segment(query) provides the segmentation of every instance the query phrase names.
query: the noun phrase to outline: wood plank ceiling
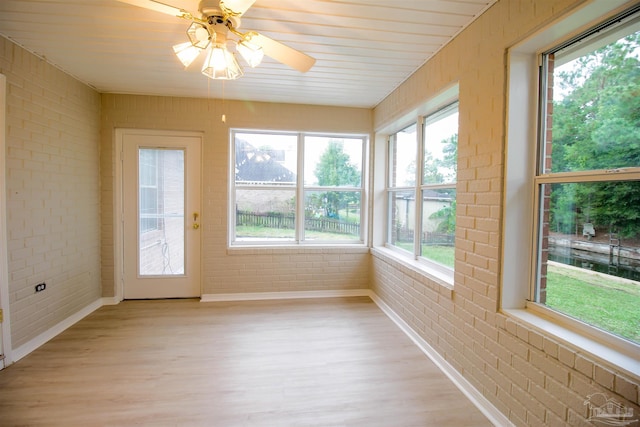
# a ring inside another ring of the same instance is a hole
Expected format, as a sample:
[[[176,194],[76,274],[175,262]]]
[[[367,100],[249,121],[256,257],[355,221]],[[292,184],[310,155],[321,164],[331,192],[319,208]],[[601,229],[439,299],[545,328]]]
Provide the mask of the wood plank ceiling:
[[[259,0],[242,16],[241,31],[254,30],[317,58],[314,68],[303,74],[266,57],[258,67],[250,68],[238,59],[244,69],[244,76],[234,81],[214,81],[200,74],[202,57],[186,69],[178,61],[170,47],[186,40],[187,21],[113,0],[1,0],[0,5],[0,34],[39,56],[101,92],[229,99],[360,107],[374,107],[451,39],[497,0],[304,0]],[[198,10],[198,0],[164,0],[170,4],[194,12]]]

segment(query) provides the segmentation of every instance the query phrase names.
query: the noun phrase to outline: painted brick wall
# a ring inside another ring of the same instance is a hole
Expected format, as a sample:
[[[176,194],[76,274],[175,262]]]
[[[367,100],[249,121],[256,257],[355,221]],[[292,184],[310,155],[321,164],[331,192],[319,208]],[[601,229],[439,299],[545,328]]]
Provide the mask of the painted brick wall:
[[[581,2],[570,0],[504,0],[498,2],[421,68],[374,110],[374,125],[377,130],[458,81],[460,90],[457,207],[455,290],[450,294],[441,287],[379,252],[374,251],[373,270],[373,290],[455,368],[516,425],[592,425],[586,420],[588,407],[584,403],[589,394],[601,392],[639,413],[639,379],[629,377],[604,361],[595,360],[498,312],[504,156],[505,149],[506,49],[530,33]]]
[[[114,296],[113,263],[113,188],[115,164],[113,132],[115,128],[168,129],[204,132],[203,163],[202,235],[203,239],[203,294],[254,292],[362,289],[370,287],[370,258],[367,248],[322,248],[254,250],[227,250],[229,128],[236,128],[361,133],[370,134],[372,127],[372,110],[364,109],[262,103],[181,98],[117,95],[102,95],[102,146],[101,150],[102,194],[103,296]],[[220,120],[223,112],[226,116],[226,124]]]
[[[4,38],[0,37],[0,73],[7,76],[7,101],[6,178],[9,280],[12,345],[16,348],[97,300],[101,295],[100,269],[99,150],[100,98],[98,93]],[[46,282],[46,291],[35,294],[35,284]]]

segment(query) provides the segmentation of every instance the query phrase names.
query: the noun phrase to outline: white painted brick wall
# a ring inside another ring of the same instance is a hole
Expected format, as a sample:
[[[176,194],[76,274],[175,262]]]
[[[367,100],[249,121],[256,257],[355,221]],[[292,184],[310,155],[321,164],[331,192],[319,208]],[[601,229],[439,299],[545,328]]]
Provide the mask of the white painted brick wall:
[[[516,425],[591,425],[586,420],[588,408],[583,404],[589,394],[602,392],[640,413],[638,405],[638,378],[629,378],[605,362],[592,360],[547,336],[498,313],[503,168],[505,119],[506,49],[534,30],[580,2],[572,0],[502,0],[497,3],[413,75],[374,110],[374,127],[383,128],[398,117],[457,82],[460,87],[456,251],[455,289],[451,298],[435,298],[420,303],[430,309],[421,314],[415,308],[415,282],[425,289],[434,289],[435,283],[414,278],[410,281],[402,278],[407,268],[381,254],[373,253],[373,290],[455,368]],[[523,266],[523,274],[527,274],[527,266]]]
[[[7,76],[7,112],[6,169],[9,280],[12,344],[16,348],[59,323],[99,298],[101,294],[100,272],[99,147],[100,99],[96,92],[0,36],[0,73]],[[35,294],[35,285],[41,282],[48,284],[45,291]]]
[[[202,202],[203,262],[203,294],[225,293],[357,289],[368,288],[370,283],[370,257],[366,248],[356,249],[328,248],[227,250],[227,220],[229,128],[239,128],[359,133],[370,134],[372,127],[372,110],[363,109],[255,103],[213,100],[116,95],[103,95],[102,104],[102,221],[104,230],[113,230],[113,193],[114,167],[113,128],[170,129],[204,131],[203,158],[203,198]],[[102,234],[103,262],[103,291],[105,296],[114,295],[113,272],[113,235],[106,232]],[[223,111],[226,116],[226,124],[220,121]]]
[[[247,103],[214,100],[115,95],[102,95],[101,113],[95,93],[0,37],[0,72],[7,74],[10,85],[9,99],[8,168],[9,254],[14,344],[23,342],[93,300],[98,292],[95,284],[101,275],[103,296],[113,296],[113,190],[115,163],[113,129],[118,127],[204,131],[205,135],[203,183],[204,293],[212,293],[365,288],[372,282],[375,292],[516,425],[586,425],[586,410],[580,399],[595,391],[607,392],[638,411],[638,383],[600,361],[587,358],[497,312],[503,160],[505,48],[573,4],[576,0],[501,0],[374,110]],[[366,132],[390,122],[455,81],[460,83],[459,181],[455,289],[453,293],[394,260],[370,256],[363,250],[332,249],[228,251],[226,247],[228,127],[339,132]],[[54,274],[45,294],[33,295],[33,285],[47,272]],[[218,120],[223,112],[228,117],[225,125]],[[102,259],[98,257],[97,241],[101,241]],[[100,188],[97,182],[99,148]]]

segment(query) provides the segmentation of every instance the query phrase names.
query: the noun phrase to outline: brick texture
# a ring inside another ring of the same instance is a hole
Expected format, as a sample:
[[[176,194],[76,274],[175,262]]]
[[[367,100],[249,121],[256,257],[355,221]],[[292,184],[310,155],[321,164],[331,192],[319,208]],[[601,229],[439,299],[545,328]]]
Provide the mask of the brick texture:
[[[505,143],[506,51],[511,46],[581,2],[569,0],[555,1],[498,1],[373,110],[375,129],[382,129],[403,113],[412,109],[454,84],[459,84],[459,125],[456,251],[455,281],[452,298],[444,304],[442,298],[417,302],[412,295],[416,281],[405,281],[403,266],[374,251],[373,268],[373,290],[428,342],[438,352],[516,425],[589,425],[585,401],[590,393],[603,393],[638,413],[638,378],[631,378],[605,361],[593,360],[544,334],[499,313],[501,217]],[[421,284],[425,290],[432,290],[437,284],[426,277]]]
[[[0,71],[8,77],[7,154],[7,209],[12,338],[17,347],[102,296],[114,296],[114,199],[115,167],[114,128],[134,128],[200,131],[204,133],[202,219],[203,247],[203,293],[357,289],[370,287],[400,316],[515,425],[589,425],[584,401],[589,394],[601,392],[639,412],[638,381],[604,361],[592,359],[545,334],[498,313],[505,141],[506,49],[582,1],[576,0],[501,0],[461,33],[373,110],[112,94],[101,95],[0,37]],[[244,128],[367,134],[390,123],[454,83],[459,83],[458,212],[454,291],[391,258],[376,254],[371,256],[366,248],[324,248],[227,250],[227,223],[229,128]],[[46,280],[47,291],[35,295],[34,284]]]
[[[7,77],[6,177],[9,280],[12,346],[17,348],[97,300],[101,295],[100,266],[99,134],[100,112],[100,94],[4,38],[0,37],[0,72]],[[35,294],[35,284],[46,282],[46,291]]]
[[[114,296],[113,223],[113,187],[115,168],[114,128],[128,128],[200,131],[204,133],[203,160],[202,238],[203,294],[320,290],[368,289],[370,282],[370,258],[367,248],[288,248],[232,250],[227,249],[229,129],[234,128],[357,133],[369,134],[372,128],[372,111],[367,109],[308,106],[181,98],[170,98],[146,96],[102,95],[101,195],[102,205],[103,295]],[[227,118],[224,124],[220,119],[223,112]]]

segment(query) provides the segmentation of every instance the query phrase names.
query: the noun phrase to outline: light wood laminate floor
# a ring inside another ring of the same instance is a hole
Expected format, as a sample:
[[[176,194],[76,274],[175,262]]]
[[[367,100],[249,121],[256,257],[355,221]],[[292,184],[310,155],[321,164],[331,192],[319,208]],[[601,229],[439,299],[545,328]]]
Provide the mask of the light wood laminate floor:
[[[276,427],[293,426],[487,426],[492,425],[446,377],[379,309],[369,298],[331,298],[325,299],[208,303],[190,300],[126,301],[118,305],[101,308],[15,364],[0,372],[0,426],[272,426]]]

